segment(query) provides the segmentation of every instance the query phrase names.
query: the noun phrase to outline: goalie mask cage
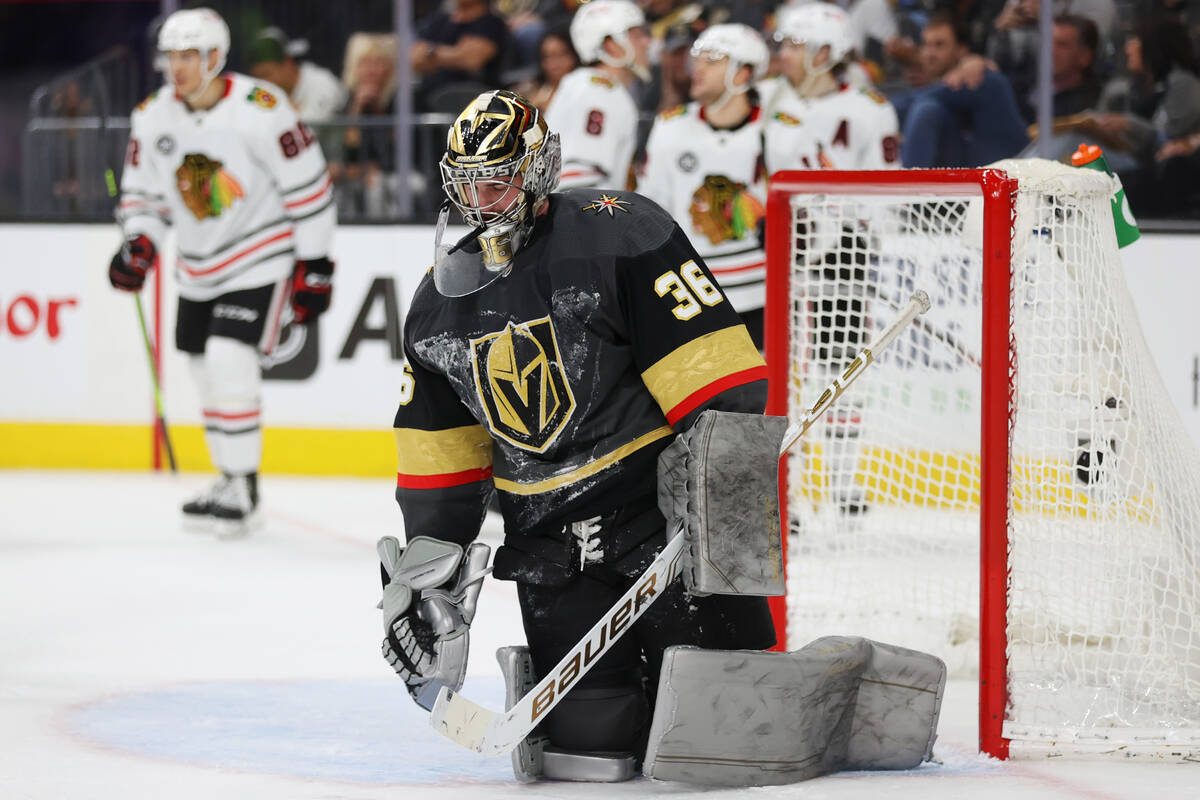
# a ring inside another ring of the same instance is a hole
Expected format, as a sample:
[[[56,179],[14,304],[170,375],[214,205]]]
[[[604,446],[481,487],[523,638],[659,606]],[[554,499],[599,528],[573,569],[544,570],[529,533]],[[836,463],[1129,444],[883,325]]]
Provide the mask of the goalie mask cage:
[[[771,182],[768,205],[766,353],[771,379],[768,412],[796,418],[893,317],[916,288],[928,292],[933,308],[911,324],[781,462],[789,594],[775,601],[777,626],[785,619],[788,650],[826,633],[860,635],[938,654],[956,677],[978,676],[980,748],[995,757],[1117,754],[1188,760],[1200,757],[1200,461],[1156,371],[1125,285],[1110,208],[1112,182],[1102,173],[1031,159],[980,170],[823,171],[778,173]]]

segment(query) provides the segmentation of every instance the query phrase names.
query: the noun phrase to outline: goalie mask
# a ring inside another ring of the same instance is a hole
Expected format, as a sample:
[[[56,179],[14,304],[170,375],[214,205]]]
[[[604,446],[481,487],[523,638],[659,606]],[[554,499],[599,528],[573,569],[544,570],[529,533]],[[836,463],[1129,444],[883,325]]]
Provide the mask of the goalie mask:
[[[448,205],[444,206],[438,221],[434,276],[436,289],[445,296],[458,297],[477,291],[510,271],[513,259],[531,232],[539,208],[557,185],[562,170],[558,135],[550,133],[541,112],[523,97],[507,90],[493,90],[478,95],[455,120],[448,133],[447,150],[440,163],[444,192],[474,230],[453,245],[442,242],[449,211]]]

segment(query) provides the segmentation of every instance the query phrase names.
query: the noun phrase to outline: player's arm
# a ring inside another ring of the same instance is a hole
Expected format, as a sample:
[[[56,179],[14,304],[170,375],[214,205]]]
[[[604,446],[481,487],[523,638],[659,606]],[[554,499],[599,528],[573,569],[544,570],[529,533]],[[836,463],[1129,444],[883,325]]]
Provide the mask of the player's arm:
[[[623,311],[642,379],[670,423],[676,430],[686,430],[705,409],[761,414],[766,402],[766,366],[740,319],[678,225],[672,223],[670,235],[657,247],[632,257],[619,259],[616,272]]]
[[[113,287],[127,291],[139,291],[154,262],[171,220],[166,194],[169,188],[145,146],[154,146],[146,140],[151,136],[144,111],[138,109],[133,113],[121,183],[121,193],[116,215],[123,232],[123,245],[110,262],[109,277]]]
[[[868,142],[862,169],[896,169],[902,166],[900,156],[900,133],[898,117],[893,106],[885,100],[875,108],[875,117],[870,128],[871,132]]]
[[[397,444],[397,486],[395,495],[402,512],[407,537],[423,536],[464,545],[475,539],[483,522],[487,500],[493,490],[491,438],[469,413],[444,376],[426,368],[410,355],[405,365],[399,403],[394,425]]]
[[[547,120],[553,130],[558,131],[562,139],[563,163],[560,187],[564,189],[591,186],[624,188],[627,176],[621,172],[626,169],[636,145],[636,109],[624,88],[607,88],[601,85],[586,84],[577,97],[560,97],[558,92],[547,111]]]
[[[293,224],[293,244],[297,262],[293,277],[292,304],[296,322],[307,323],[325,311],[330,304],[334,264],[329,259],[336,219],[332,182],[320,145],[312,131],[300,120],[289,104],[256,87],[246,101],[259,106],[265,120],[262,130],[267,139],[258,149],[280,192],[285,214]]]
[[[638,180],[637,191],[669,210],[671,205],[671,159],[664,140],[668,137],[664,132],[664,118],[662,114],[653,121],[646,147],[646,157]]]

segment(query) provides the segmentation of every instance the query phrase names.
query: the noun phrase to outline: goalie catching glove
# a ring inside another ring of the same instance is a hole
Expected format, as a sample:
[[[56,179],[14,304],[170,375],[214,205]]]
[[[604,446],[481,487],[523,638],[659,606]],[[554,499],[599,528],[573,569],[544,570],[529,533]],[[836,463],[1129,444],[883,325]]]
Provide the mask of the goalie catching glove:
[[[382,646],[383,656],[402,679],[415,702],[430,711],[442,685],[457,691],[461,689],[467,665],[470,626],[483,580],[488,572],[489,546],[476,541],[465,549],[459,544],[417,536],[402,548],[397,539],[389,536],[378,541],[384,590],[381,602],[385,635]]]

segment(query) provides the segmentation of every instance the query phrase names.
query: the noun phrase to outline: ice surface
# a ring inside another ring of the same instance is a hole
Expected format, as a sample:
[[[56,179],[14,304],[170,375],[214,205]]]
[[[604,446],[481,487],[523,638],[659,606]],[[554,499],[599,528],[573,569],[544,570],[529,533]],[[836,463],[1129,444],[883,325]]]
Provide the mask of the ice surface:
[[[246,540],[225,541],[181,531],[176,507],[210,477],[78,472],[0,472],[0,799],[319,800],[399,797],[504,798],[732,797],[917,799],[1072,798],[1099,800],[1200,797],[1200,766],[1094,762],[996,762],[975,754],[974,685],[954,682],[948,690],[936,753],[941,762],[905,773],[845,773],[790,786],[745,790],[708,790],[641,779],[615,786],[548,783],[522,787],[513,780],[507,759],[484,759],[439,739],[380,657],[379,583],[374,541],[403,529],[389,481],[264,477],[265,528]],[[502,686],[493,656],[496,647],[524,641],[511,585],[488,579],[479,602],[466,695],[495,709],[502,705]],[[495,545],[501,532],[498,520],[488,518],[484,537]]]

